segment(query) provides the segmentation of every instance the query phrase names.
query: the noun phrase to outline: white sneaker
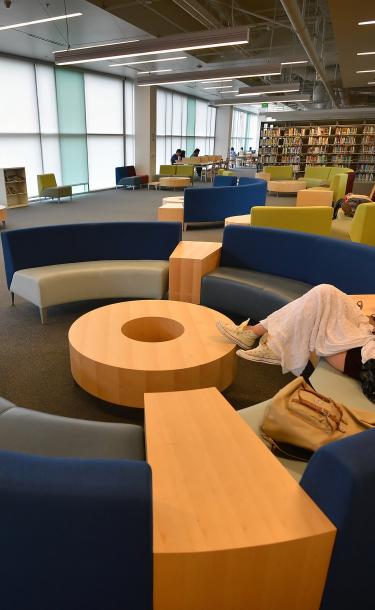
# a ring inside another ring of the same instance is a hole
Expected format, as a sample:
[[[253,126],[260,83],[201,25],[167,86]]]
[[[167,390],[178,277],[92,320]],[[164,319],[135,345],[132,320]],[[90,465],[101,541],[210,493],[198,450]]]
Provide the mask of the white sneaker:
[[[259,344],[256,348],[248,350],[237,350],[237,355],[242,358],[252,361],[265,363],[275,365],[280,365],[281,363],[279,359],[273,351],[269,347],[267,344],[267,335],[263,335]]]
[[[249,318],[239,325],[238,326],[233,324],[222,322],[219,319],[216,323],[218,330],[225,336],[231,340],[240,347],[245,350],[252,348],[259,337],[254,333],[250,330],[245,329],[247,328],[249,322]]]

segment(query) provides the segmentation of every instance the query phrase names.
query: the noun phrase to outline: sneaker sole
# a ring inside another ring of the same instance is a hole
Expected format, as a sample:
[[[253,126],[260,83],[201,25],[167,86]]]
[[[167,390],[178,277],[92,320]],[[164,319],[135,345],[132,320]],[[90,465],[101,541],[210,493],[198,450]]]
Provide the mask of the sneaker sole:
[[[256,340],[250,345],[244,343],[239,339],[227,331],[220,321],[217,321],[216,324],[217,329],[227,338],[229,339],[244,350],[247,350],[252,348],[256,341]]]
[[[267,364],[281,366],[281,364],[279,361],[272,359],[268,359],[255,356],[246,354],[242,352],[240,350],[235,353],[239,356],[244,359],[256,362],[265,363]]]

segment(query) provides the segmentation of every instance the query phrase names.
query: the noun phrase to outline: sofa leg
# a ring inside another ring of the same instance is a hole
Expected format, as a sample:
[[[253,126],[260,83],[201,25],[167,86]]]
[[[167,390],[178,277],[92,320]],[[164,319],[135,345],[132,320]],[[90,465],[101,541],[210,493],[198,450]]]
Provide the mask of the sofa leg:
[[[39,308],[40,313],[41,323],[44,324],[47,322],[47,308]]]
[[[14,292],[9,293],[11,294],[11,305],[14,306],[15,304],[14,299],[15,301],[15,297]]]
[[[188,227],[187,223],[183,223],[183,231],[187,231],[187,225]]]

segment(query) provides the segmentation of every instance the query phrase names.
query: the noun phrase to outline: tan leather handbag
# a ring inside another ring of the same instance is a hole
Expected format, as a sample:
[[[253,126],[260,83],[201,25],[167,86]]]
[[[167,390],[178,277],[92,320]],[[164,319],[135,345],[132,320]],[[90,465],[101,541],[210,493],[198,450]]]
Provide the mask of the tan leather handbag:
[[[331,399],[314,391],[305,381],[302,377],[298,377],[278,392],[273,398],[266,412],[262,427],[262,435],[269,444],[272,450],[294,459],[308,460],[312,453],[325,444],[365,430],[369,428],[375,427],[375,413],[364,410],[350,408],[338,403]]]

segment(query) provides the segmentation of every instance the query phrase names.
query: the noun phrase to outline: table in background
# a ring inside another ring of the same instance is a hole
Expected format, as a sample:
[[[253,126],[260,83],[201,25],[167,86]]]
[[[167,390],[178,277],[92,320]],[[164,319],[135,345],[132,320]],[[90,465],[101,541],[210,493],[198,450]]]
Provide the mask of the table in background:
[[[273,192],[277,192],[277,194],[282,193],[297,193],[299,190],[306,189],[306,182],[297,180],[270,180],[267,184],[267,189],[269,193]]]

